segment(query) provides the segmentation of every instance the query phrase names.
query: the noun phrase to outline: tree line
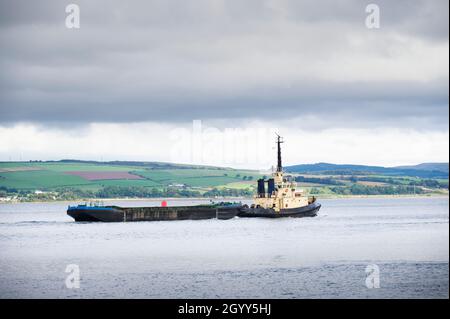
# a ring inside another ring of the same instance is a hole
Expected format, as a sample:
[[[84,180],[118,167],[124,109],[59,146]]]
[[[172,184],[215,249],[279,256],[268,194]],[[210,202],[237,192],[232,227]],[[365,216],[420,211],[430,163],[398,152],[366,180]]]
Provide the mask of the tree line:
[[[0,190],[0,197],[4,197],[14,195],[26,200],[73,200],[87,198],[153,198],[166,197],[181,198],[204,197],[243,197],[252,195],[252,191],[248,189],[244,189],[214,188],[205,192],[183,188],[174,188],[170,187],[161,189],[136,186],[131,186],[127,187],[121,186],[106,186],[98,190],[87,190],[75,188],[59,188],[51,191],[35,193],[34,191],[19,191],[2,187]]]

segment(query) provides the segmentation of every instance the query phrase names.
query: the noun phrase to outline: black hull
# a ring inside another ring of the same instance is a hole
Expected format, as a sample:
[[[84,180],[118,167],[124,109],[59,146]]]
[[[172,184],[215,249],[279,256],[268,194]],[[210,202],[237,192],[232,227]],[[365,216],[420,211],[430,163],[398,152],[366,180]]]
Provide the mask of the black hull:
[[[75,221],[80,222],[119,222],[123,221],[123,211],[120,210],[120,208],[112,208],[108,207],[104,209],[68,209],[67,214],[72,217]]]
[[[246,207],[241,209],[241,211],[238,215],[238,217],[250,217],[248,218],[255,217],[272,218],[293,217],[297,218],[306,217],[315,217],[320,209],[322,204],[315,202],[306,206],[297,208],[288,209],[284,209],[279,212],[275,212],[273,209],[255,208],[250,208]]]
[[[145,207],[118,207],[116,206],[69,208],[66,213],[78,222],[122,222],[145,221],[162,221],[185,220],[220,219],[224,220],[233,218],[238,215],[240,206],[226,207],[217,207],[204,205],[203,206]]]
[[[307,206],[296,208],[280,210],[282,212],[276,212],[272,209],[254,208],[249,208],[245,206],[220,206],[220,207],[208,205],[191,206],[157,207],[122,207],[114,206],[92,207],[87,206],[69,207],[66,213],[78,222],[124,222],[147,221],[162,221],[185,220],[219,219],[226,220],[237,216],[243,218],[260,217],[265,218],[298,217],[315,217],[321,206],[319,203],[315,202]]]

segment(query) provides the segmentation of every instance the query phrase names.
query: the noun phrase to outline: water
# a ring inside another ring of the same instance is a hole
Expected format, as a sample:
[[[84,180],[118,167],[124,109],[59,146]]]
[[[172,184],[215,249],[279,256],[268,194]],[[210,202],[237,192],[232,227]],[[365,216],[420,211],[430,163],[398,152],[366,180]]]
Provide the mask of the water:
[[[448,298],[449,278],[449,221],[448,198],[411,198],[407,199],[355,199],[321,200],[323,205],[318,217],[295,219],[248,219],[120,223],[76,223],[64,213],[68,203],[28,203],[0,205],[0,298]],[[68,264],[79,265],[81,276],[80,289],[67,289],[65,282],[68,275],[65,271]],[[373,264],[378,265],[380,288],[369,289],[366,285],[366,267]],[[117,201],[108,203],[126,206],[159,205],[156,201]],[[197,204],[204,201],[180,201],[169,201],[169,205]]]

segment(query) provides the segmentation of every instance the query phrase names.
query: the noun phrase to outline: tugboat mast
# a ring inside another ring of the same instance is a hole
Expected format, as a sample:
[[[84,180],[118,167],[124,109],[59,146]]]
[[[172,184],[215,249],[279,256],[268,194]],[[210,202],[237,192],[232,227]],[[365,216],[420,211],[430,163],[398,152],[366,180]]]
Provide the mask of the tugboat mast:
[[[283,138],[277,134],[276,133],[277,137],[278,155],[277,168],[276,172],[282,172],[282,167],[281,150],[281,143],[285,142],[281,140]]]

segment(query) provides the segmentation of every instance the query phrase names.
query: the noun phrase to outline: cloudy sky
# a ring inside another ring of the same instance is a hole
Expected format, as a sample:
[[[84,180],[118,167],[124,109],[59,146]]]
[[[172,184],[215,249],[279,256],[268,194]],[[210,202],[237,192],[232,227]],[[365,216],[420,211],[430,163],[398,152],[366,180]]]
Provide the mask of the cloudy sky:
[[[0,0],[0,161],[70,158],[100,160],[133,160],[162,161],[256,168],[264,168],[273,164],[275,130],[285,137],[284,152],[286,164],[323,162],[383,165],[387,166],[449,161],[449,64],[448,0],[419,1],[305,0],[262,0],[122,1]],[[80,28],[67,28],[65,7],[72,2],[80,6]],[[380,28],[366,28],[366,5],[376,3],[380,9]]]

